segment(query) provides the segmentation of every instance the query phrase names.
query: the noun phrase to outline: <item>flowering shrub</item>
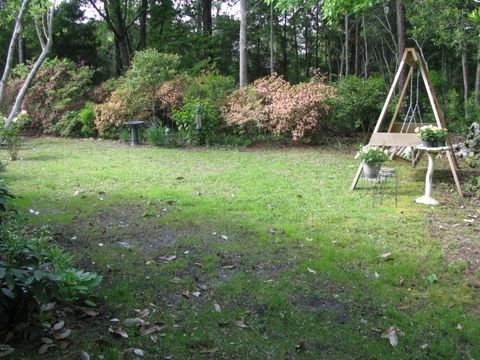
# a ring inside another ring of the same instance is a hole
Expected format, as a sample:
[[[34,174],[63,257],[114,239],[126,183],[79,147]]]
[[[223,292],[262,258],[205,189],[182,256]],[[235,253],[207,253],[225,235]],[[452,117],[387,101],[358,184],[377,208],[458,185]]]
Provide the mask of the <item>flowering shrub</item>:
[[[92,94],[91,89],[91,82],[94,74],[94,70],[81,64],[76,64],[69,60],[65,59],[48,59],[42,66],[38,72],[22,103],[21,108],[30,114],[30,123],[25,128],[38,132],[50,132],[53,127],[62,117],[66,112],[78,110],[82,108]],[[11,80],[9,83],[8,89],[9,96],[6,100],[7,104],[13,104],[13,96],[21,86],[31,65],[20,65],[13,71]]]
[[[371,146],[367,145],[360,148],[359,152],[356,154],[355,158],[360,160],[364,163],[371,165],[377,165],[382,163],[388,160],[388,151],[380,148],[376,146]]]
[[[132,62],[132,66],[123,77],[117,80],[116,89],[112,91],[105,103],[95,106],[95,124],[99,132],[100,136],[108,136],[116,129],[120,127],[127,121],[132,119],[152,122],[157,118],[157,113],[161,108],[158,97],[158,91],[164,83],[174,78],[179,62],[178,56],[169,54],[164,54],[160,53],[155,50],[147,50],[140,52],[136,52]]]
[[[14,118],[11,124],[8,128],[5,128],[6,118],[0,118],[0,143],[4,144],[9,154],[11,162],[18,159],[18,155],[20,148],[21,143],[20,130],[21,126],[25,123],[28,118],[28,114],[23,110],[18,116]]]
[[[232,94],[229,98],[226,105],[223,109],[223,114],[228,124],[243,127],[254,126],[262,130],[276,134],[290,134],[293,140],[298,140],[317,129],[319,123],[326,119],[329,112],[329,107],[326,100],[336,95],[333,87],[323,84],[318,77],[307,83],[292,85],[277,75],[259,79],[251,85]]]

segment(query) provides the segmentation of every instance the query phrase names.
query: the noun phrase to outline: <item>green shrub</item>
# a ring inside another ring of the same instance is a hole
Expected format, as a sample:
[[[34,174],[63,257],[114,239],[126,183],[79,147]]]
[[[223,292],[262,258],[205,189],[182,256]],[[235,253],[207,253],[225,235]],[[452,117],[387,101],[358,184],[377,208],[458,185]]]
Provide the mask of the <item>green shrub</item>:
[[[153,125],[146,130],[144,134],[146,141],[149,145],[158,146],[165,146],[166,144],[166,128],[164,128],[160,126]]]
[[[328,128],[347,135],[360,131],[364,134],[370,133],[382,109],[386,94],[386,88],[382,79],[378,78],[371,78],[364,80],[354,76],[342,78],[336,85],[337,91],[337,95],[329,99],[329,103],[331,107],[330,118],[327,124]]]
[[[71,302],[91,294],[92,289],[99,284],[102,278],[94,273],[86,273],[70,268],[73,258],[53,243],[51,234],[46,228],[32,229],[20,218],[14,216],[0,224],[0,317],[2,321],[0,328],[4,330],[20,323],[25,324],[24,328],[30,331],[32,325],[35,325],[35,315],[39,310],[41,305],[55,301],[62,302]]]
[[[81,135],[82,123],[80,120],[78,111],[69,111],[64,113],[60,120],[58,121],[52,129],[52,134],[59,135],[65,137],[78,137]]]
[[[172,117],[175,124],[187,143],[192,143],[196,136],[196,118],[197,108],[200,112],[202,129],[202,136],[208,144],[211,140],[220,122],[220,116],[218,110],[206,100],[194,99],[190,99],[178,110],[173,112]]]
[[[9,191],[8,187],[4,184],[3,180],[1,180],[0,185],[0,213],[5,212],[8,210],[7,203],[9,199],[12,199],[16,197]],[[0,220],[1,222],[1,217]]]
[[[21,144],[21,139],[19,126],[17,125],[18,117],[16,117],[13,121],[9,127],[5,127],[6,118],[0,120],[0,143],[4,145],[10,157],[10,160],[13,161],[17,160]]]
[[[117,129],[123,126],[124,122],[130,120],[143,120],[152,123],[154,122],[161,107],[156,93],[163,83],[174,78],[179,64],[179,59],[176,55],[160,53],[155,50],[152,49],[143,51],[136,52],[132,61],[132,65],[123,78],[118,80],[116,89],[112,92],[107,101],[95,107],[95,124],[100,136],[104,136],[112,129]]]
[[[82,124],[81,132],[82,136],[88,137],[92,137],[96,136],[97,132],[96,130],[95,123],[94,103],[88,102],[84,108],[79,111],[78,115],[79,119]]]

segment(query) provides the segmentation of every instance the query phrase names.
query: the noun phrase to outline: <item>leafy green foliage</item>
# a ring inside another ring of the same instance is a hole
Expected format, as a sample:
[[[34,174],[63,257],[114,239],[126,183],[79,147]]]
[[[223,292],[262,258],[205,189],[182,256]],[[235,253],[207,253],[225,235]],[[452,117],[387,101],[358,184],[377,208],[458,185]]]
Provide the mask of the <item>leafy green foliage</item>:
[[[65,137],[90,137],[96,135],[96,130],[94,122],[95,115],[94,114],[94,105],[91,103],[87,103],[84,108],[78,111],[69,111],[65,113],[57,124],[53,127],[52,132],[57,135]]]
[[[9,190],[9,189],[2,180],[0,184],[0,213],[2,212],[6,212],[8,208],[7,203],[8,199],[14,199],[15,197]]]
[[[196,115],[198,109],[200,111],[202,130],[202,137],[209,143],[220,121],[219,111],[207,100],[194,99],[187,100],[183,106],[178,110],[174,111],[172,118],[179,131],[184,137],[187,142],[192,142],[196,135]]]
[[[53,301],[70,302],[90,295],[93,288],[99,284],[102,278],[94,273],[88,273],[70,268],[73,258],[53,243],[51,233],[45,228],[30,229],[24,221],[15,216],[0,224],[0,312],[1,318],[6,320],[2,323],[2,328],[21,322],[30,325],[34,320],[34,315],[39,309],[40,305]]]
[[[0,119],[0,142],[5,146],[8,153],[11,161],[17,160],[21,144],[21,141],[19,125],[17,123],[19,117],[16,117],[12,123],[12,125],[8,127],[3,126],[7,119]]]
[[[356,156],[359,159],[363,162],[369,165],[377,165],[382,163],[388,160],[388,151],[375,146],[370,146],[362,146]]]
[[[23,127],[36,132],[52,132],[54,126],[61,120],[65,113],[82,109],[91,95],[91,86],[94,70],[81,64],[76,64],[69,60],[50,59],[45,61],[36,76],[22,104],[22,109],[27,111],[30,117],[30,122]],[[31,65],[19,65],[15,68],[10,82],[8,88],[6,103],[9,104],[13,103],[13,97],[22,84]]]
[[[369,133],[374,125],[381,111],[386,95],[386,88],[382,79],[378,78],[371,78],[364,80],[354,76],[350,76],[339,81],[336,85],[337,91],[336,96],[329,99],[328,101],[331,107],[330,117],[327,126],[331,129],[344,134],[352,134],[360,130],[365,134]]]

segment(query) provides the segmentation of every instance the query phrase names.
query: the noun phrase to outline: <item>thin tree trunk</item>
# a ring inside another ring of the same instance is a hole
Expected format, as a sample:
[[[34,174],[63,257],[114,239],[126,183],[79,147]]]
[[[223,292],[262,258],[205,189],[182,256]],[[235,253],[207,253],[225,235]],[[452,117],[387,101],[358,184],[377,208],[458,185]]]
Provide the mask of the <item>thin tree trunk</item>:
[[[202,25],[203,31],[205,35],[210,36],[212,35],[212,0],[202,0]]]
[[[273,2],[271,2],[270,7],[270,71],[271,75],[273,75],[275,71],[274,66],[274,29],[273,25],[274,23],[274,16],[273,18],[274,13],[273,6]]]
[[[296,24],[295,22],[293,26],[294,34],[294,39],[295,57],[295,65],[296,81],[298,84],[300,75],[299,72],[299,58],[298,47],[297,28]]]
[[[147,47],[147,24],[148,4],[148,0],[142,0],[141,5],[140,26],[140,35],[139,46],[139,50],[145,50]]]
[[[349,64],[350,60],[349,43],[349,17],[348,13],[345,13],[344,17],[345,27],[344,32],[345,30],[345,53],[344,51],[345,57],[345,75],[348,76],[349,74]]]
[[[247,21],[246,17],[247,11],[247,0],[240,0],[240,31],[239,42],[240,62],[239,77],[240,87],[246,86],[248,82],[247,75],[247,55],[248,57],[247,50]]]
[[[17,47],[18,55],[18,60],[19,64],[25,64],[25,43],[22,35],[20,34],[18,38],[18,49]]]
[[[397,66],[399,65],[405,49],[406,45],[406,40],[405,17],[405,9],[402,3],[402,0],[396,0],[396,8],[397,30]],[[398,86],[399,92],[403,88],[405,81],[405,73],[403,70],[399,79]]]
[[[310,58],[311,56],[309,36],[308,37],[309,31],[309,19],[306,11],[305,16],[305,24],[304,28],[305,48],[305,73],[307,80],[310,76]]]
[[[27,10],[28,5],[30,2],[30,0],[23,0],[22,5],[19,12],[16,17],[14,29],[10,42],[8,49],[6,61],[2,77],[0,80],[0,105],[2,104],[4,99],[7,81],[8,81],[12,67],[13,60],[15,51],[15,47],[17,43],[17,39],[20,34],[22,28],[21,26],[21,22]]]
[[[365,17],[366,16],[362,15],[362,23],[364,42],[364,57],[365,55],[364,64],[364,78],[367,79],[368,77],[369,54],[368,49],[368,44],[366,30],[366,26]]]
[[[53,41],[52,37],[53,31],[53,19],[55,8],[55,0],[53,0],[53,4],[47,8],[45,17],[40,20],[42,24],[35,20],[35,27],[37,31],[37,35],[42,48],[42,52],[34,64],[18,93],[15,102],[11,111],[5,124],[5,128],[9,128],[20,109],[25,95],[39,69],[47,57],[51,49]],[[46,20],[46,24],[42,22]]]
[[[285,12],[284,17],[283,32],[281,42],[283,62],[282,66],[283,68],[283,76],[285,80],[288,80],[288,62],[287,41],[287,15]]]
[[[355,19],[355,49],[354,66],[354,70],[355,76],[359,77],[360,71],[359,59],[360,45],[359,28],[359,24],[358,19]]]
[[[464,94],[464,103],[465,115],[467,115],[468,111],[468,101],[470,93],[469,92],[469,78],[468,57],[467,48],[466,43],[462,44],[462,51],[461,55],[462,59],[462,72],[463,76]]]
[[[477,57],[476,77],[475,82],[475,106],[478,107],[480,106],[480,48],[479,46]]]

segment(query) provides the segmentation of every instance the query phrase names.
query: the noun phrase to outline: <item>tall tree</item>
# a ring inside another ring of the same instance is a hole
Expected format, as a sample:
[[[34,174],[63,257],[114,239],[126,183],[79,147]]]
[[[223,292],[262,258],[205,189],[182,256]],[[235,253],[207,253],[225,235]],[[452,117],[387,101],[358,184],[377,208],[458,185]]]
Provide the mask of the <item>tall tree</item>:
[[[141,0],[141,5],[140,26],[139,47],[138,45],[139,50],[145,50],[147,47],[147,27],[148,5],[148,0]]]
[[[49,54],[53,43],[53,19],[55,11],[56,2],[54,1],[46,6],[43,2],[35,3],[36,7],[32,10],[34,19],[34,25],[42,50],[39,56],[34,63],[16,96],[15,102],[12,108],[5,124],[6,128],[10,126],[20,110],[21,105],[28,89],[41,66]]]
[[[24,17],[27,12],[30,0],[22,0],[19,11],[15,15],[15,23],[7,54],[7,58],[2,77],[0,80],[0,105],[2,105],[4,99],[6,86],[8,80],[11,72],[13,60],[15,52],[15,48],[22,29],[22,25],[21,24]]]
[[[247,0],[240,0],[240,24],[239,47],[240,62],[239,71],[239,81],[240,87],[246,86],[248,82],[247,75],[248,68],[247,49]]]
[[[399,65],[405,49],[406,47],[406,37],[405,14],[405,9],[402,3],[402,0],[396,0],[396,11],[397,33],[397,65]],[[405,73],[406,72],[402,71],[398,84],[399,92],[403,88],[405,81]]]

